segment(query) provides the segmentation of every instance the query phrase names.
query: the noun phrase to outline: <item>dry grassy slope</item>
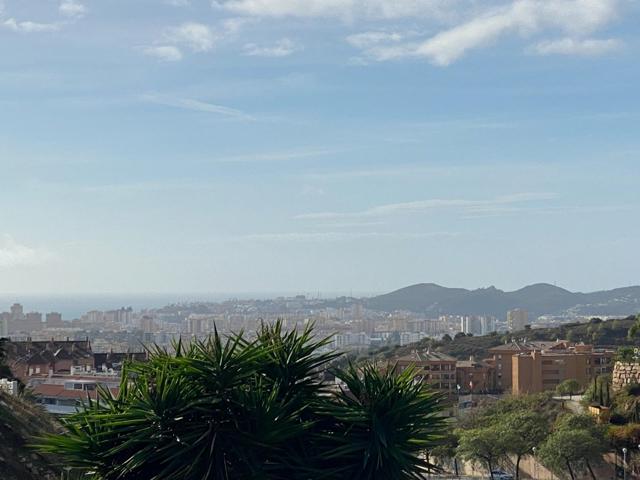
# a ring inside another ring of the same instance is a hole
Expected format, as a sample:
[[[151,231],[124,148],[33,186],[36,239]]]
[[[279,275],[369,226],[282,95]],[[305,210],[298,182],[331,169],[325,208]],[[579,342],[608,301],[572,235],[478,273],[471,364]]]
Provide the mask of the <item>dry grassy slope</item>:
[[[52,418],[38,406],[18,398],[0,393],[0,480],[35,480],[58,479],[60,470],[52,465],[52,459],[42,455],[29,448],[28,444],[32,442],[34,437],[47,432],[55,432],[56,426]]]

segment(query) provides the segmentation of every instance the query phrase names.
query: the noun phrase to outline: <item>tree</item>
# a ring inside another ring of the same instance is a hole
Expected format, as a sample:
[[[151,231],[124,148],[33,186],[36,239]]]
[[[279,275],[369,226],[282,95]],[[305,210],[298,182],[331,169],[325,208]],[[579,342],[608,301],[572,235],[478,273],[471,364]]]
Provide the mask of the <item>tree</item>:
[[[453,464],[453,468],[455,476],[459,475],[457,456],[457,448],[459,444],[459,439],[457,433],[449,430],[445,435],[440,444],[436,446],[429,451],[429,454],[435,458],[441,460],[451,460]]]
[[[150,349],[149,362],[126,364],[119,392],[114,398],[107,389],[100,389],[100,400],[63,420],[67,435],[52,435],[43,439],[40,446],[43,450],[60,454],[67,465],[84,469],[88,478],[99,480],[136,480],[319,479],[336,480],[341,478],[402,480],[416,478],[430,466],[420,454],[439,443],[443,433],[442,398],[422,383],[414,381],[412,368],[399,373],[392,369],[380,372],[369,365],[359,369],[352,365],[335,373],[349,389],[335,393],[319,377],[338,354],[325,352],[329,339],[314,339],[311,326],[300,332],[284,332],[281,321],[258,330],[256,339],[250,341],[240,334],[223,339],[217,332],[205,341],[192,342],[188,347],[177,341],[174,354],[159,348]]]
[[[581,388],[580,384],[577,380],[573,379],[568,379],[556,386],[556,393],[561,396],[567,396],[565,395],[573,396],[573,394],[578,392]]]
[[[631,363],[637,361],[637,356],[633,347],[627,346],[622,346],[617,349],[615,359],[617,361],[625,363]],[[635,337],[636,333],[633,334]]]
[[[500,459],[504,458],[506,450],[506,446],[504,440],[503,432],[500,428],[493,426],[459,431],[459,439],[458,454],[463,458],[470,461],[484,463],[490,474],[490,478],[494,480],[493,471],[494,467]]]
[[[611,375],[600,375],[593,378],[593,382],[586,389],[583,394],[582,402],[585,406],[591,404],[598,404],[604,406],[610,407],[612,402],[610,387],[611,388]]]
[[[544,465],[558,475],[564,475],[568,472],[571,479],[575,480],[577,472],[587,467],[590,458],[594,458],[602,453],[602,444],[600,444],[586,430],[567,430],[561,429],[553,432],[542,445],[539,450],[539,457]],[[593,479],[597,480],[589,465],[589,470]]]
[[[515,411],[505,416],[500,420],[499,427],[501,431],[506,452],[516,456],[515,471],[515,478],[518,480],[520,471],[520,462],[523,457],[532,453],[534,447],[536,447],[547,438],[549,428],[549,424],[545,417],[539,413],[524,410],[522,411]]]
[[[604,428],[596,423],[593,417],[589,415],[582,415],[568,414],[559,418],[555,426],[555,430],[547,439],[540,449],[540,455],[544,464],[557,473],[567,470],[573,480],[577,471],[584,469],[588,470],[593,480],[597,480],[592,468],[592,463],[600,461],[606,445]]]
[[[629,328],[628,333],[628,339],[633,340],[640,332],[640,314],[636,315],[635,323]]]

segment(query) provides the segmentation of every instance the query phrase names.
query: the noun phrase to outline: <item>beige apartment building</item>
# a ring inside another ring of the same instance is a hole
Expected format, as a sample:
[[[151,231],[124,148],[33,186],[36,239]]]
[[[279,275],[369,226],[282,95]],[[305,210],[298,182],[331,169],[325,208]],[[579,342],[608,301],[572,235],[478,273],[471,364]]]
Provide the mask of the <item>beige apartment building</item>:
[[[506,392],[510,392],[512,388],[512,357],[517,354],[526,353],[533,351],[546,351],[564,349],[568,347],[568,342],[559,340],[554,342],[542,341],[514,341],[489,349],[490,358],[485,360],[495,368],[495,387],[499,390]]]
[[[415,351],[407,355],[403,356],[396,359],[396,366],[402,371],[412,365],[416,367],[418,376],[421,377],[423,382],[428,382],[431,387],[446,394],[451,396],[456,393],[456,358],[439,352],[419,352]]]
[[[520,394],[537,393],[547,390],[553,390],[566,379],[575,379],[583,387],[587,386],[595,376],[611,373],[612,369],[614,352],[607,350],[596,350],[590,345],[574,345],[564,350],[538,351],[533,351],[525,353],[519,353],[512,356],[512,393],[516,395]]]

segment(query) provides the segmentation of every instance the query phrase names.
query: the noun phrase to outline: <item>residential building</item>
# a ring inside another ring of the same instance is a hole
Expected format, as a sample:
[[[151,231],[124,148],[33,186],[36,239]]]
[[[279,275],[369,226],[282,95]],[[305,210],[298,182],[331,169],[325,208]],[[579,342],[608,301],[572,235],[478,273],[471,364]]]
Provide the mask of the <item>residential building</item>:
[[[487,335],[491,333],[496,331],[496,321],[495,317],[489,316],[480,316],[481,330],[481,335]]]
[[[88,376],[84,377],[80,376],[57,376],[46,378],[43,382],[34,384],[32,390],[33,394],[36,398],[36,402],[43,405],[49,413],[57,415],[65,415],[75,413],[78,407],[87,402],[88,399],[97,400],[100,396],[98,386],[109,389],[112,395],[118,395],[120,378],[118,377],[104,377]]]
[[[489,349],[490,358],[485,360],[494,367],[496,374],[496,389],[508,392],[512,390],[512,356],[521,353],[525,353],[536,350],[540,351],[544,350],[563,349],[567,347],[567,342],[558,340],[554,342],[535,341],[535,342],[523,340],[525,341],[514,341]]]
[[[597,375],[612,373],[614,351],[610,350],[596,350],[590,345],[574,345],[562,350],[554,350],[546,351],[536,350],[516,354],[512,356],[512,391],[513,395],[535,393],[555,389],[557,385],[568,379],[575,379],[584,389]]]
[[[465,316],[461,318],[461,324],[460,328],[463,333],[468,334],[477,335],[481,335],[482,333],[481,318],[474,316]]]
[[[49,375],[62,373],[68,375],[73,367],[80,367],[86,370],[92,370],[94,366],[93,352],[88,338],[81,341],[72,340],[60,341],[32,341],[16,342],[10,341],[5,344],[5,350],[7,358],[6,362],[15,377],[27,384],[33,377],[45,377]]]
[[[24,312],[23,307],[22,305],[18,303],[14,303],[10,308],[11,319],[15,321],[23,320],[24,316]]]
[[[46,328],[63,328],[64,326],[61,313],[56,312],[47,313],[45,318]]]
[[[13,396],[18,395],[19,389],[18,383],[16,380],[12,380],[4,378],[0,379],[0,391]]]
[[[507,312],[507,326],[510,332],[514,332],[524,330],[526,325],[528,324],[528,313],[525,309],[516,308]]]
[[[39,312],[28,312],[25,316],[21,326],[20,330],[26,333],[36,332],[42,329],[42,314]]]
[[[456,358],[442,353],[429,351],[423,352],[415,351],[407,355],[397,358],[395,362],[396,366],[402,371],[411,366],[415,366],[417,375],[423,382],[428,382],[431,387],[452,397],[456,392]]]
[[[485,393],[494,391],[496,387],[495,380],[495,370],[491,364],[485,361],[477,360],[472,355],[467,361],[456,361],[456,381],[460,393]]]
[[[9,334],[9,320],[8,315],[0,314],[0,338],[7,338]]]

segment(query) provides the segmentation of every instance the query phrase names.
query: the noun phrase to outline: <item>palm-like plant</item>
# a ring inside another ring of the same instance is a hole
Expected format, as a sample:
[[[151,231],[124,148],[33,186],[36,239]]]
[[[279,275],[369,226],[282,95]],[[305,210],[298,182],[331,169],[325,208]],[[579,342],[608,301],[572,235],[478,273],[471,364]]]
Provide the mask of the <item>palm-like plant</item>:
[[[445,420],[441,414],[443,397],[425,388],[424,384],[415,380],[415,370],[410,368],[398,373],[393,367],[382,373],[371,364],[359,369],[352,365],[337,374],[347,387],[335,396],[334,400],[324,405],[320,412],[330,418],[330,429],[324,435],[328,441],[323,456],[327,471],[331,471],[333,478],[396,480],[424,478],[423,474],[436,467],[428,462],[422,455],[444,440]]]
[[[413,381],[411,371],[379,373],[372,367],[358,369],[353,366],[340,374],[348,389],[337,394],[330,392],[319,375],[338,354],[330,351],[322,353],[330,340],[314,338],[311,326],[300,332],[285,332],[280,321],[274,325],[261,327],[255,340],[249,341],[242,334],[232,335],[224,340],[217,332],[205,341],[193,343],[186,347],[178,341],[173,354],[157,347],[151,350],[149,362],[128,364],[124,370],[119,394],[114,397],[106,389],[100,390],[100,401],[90,403],[73,415],[63,420],[67,435],[45,437],[40,447],[63,456],[70,465],[84,469],[89,477],[99,480],[176,480],[368,478],[415,479],[428,465],[419,454],[437,442],[442,429],[440,398]]]

